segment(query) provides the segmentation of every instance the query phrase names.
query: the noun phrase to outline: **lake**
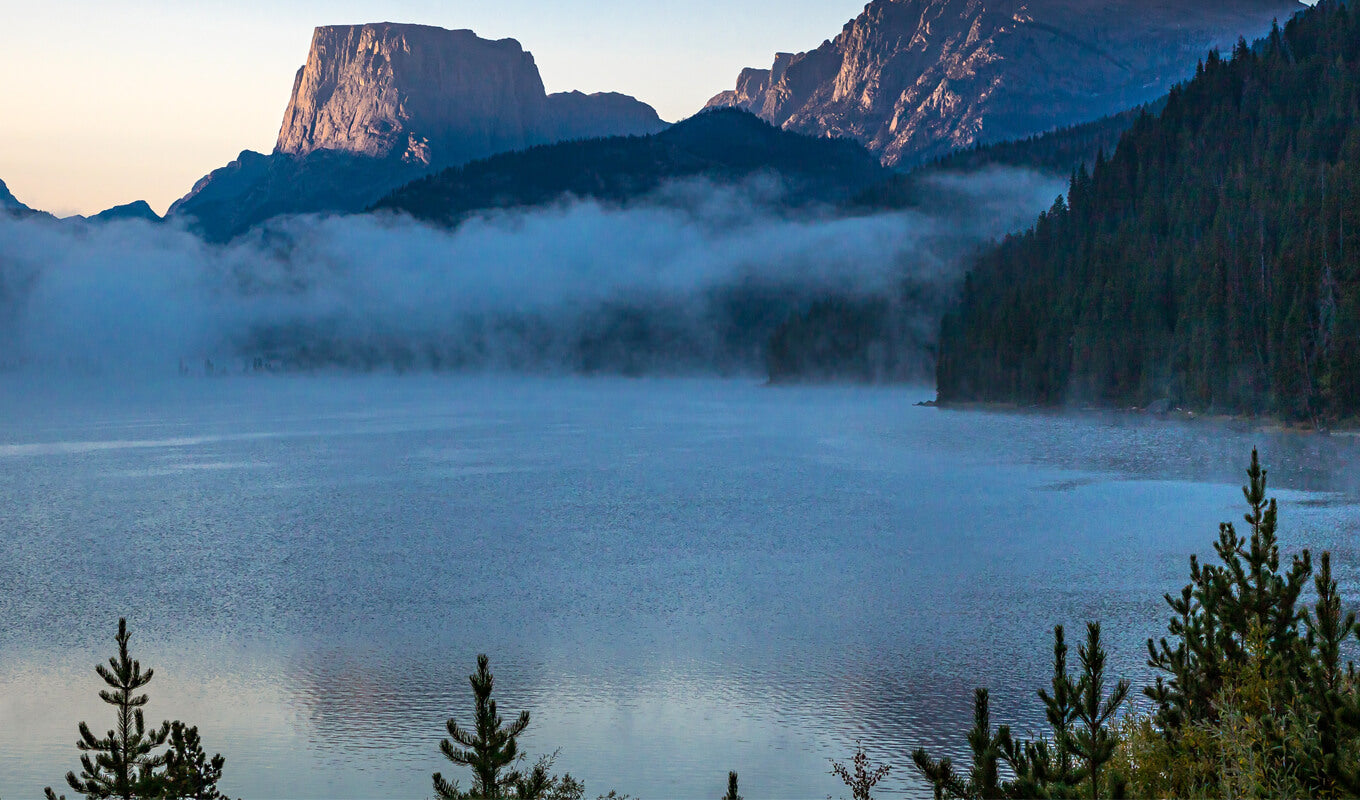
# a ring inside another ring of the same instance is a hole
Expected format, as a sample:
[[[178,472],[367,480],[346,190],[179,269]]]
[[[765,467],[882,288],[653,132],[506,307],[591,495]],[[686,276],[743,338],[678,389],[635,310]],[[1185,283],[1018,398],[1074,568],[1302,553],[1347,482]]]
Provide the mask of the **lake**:
[[[532,711],[526,751],[557,754],[555,769],[585,779],[589,798],[611,789],[645,798],[718,798],[732,768],[749,798],[849,795],[827,769],[859,744],[894,766],[882,796],[929,794],[908,767],[913,747],[961,753],[975,686],[991,687],[994,719],[1032,729],[1043,719],[1034,691],[1048,680],[1052,625],[1104,621],[1114,674],[1145,680],[1145,638],[1165,631],[1164,594],[1186,583],[1191,553],[1211,554],[1219,521],[1241,519],[1243,474],[1252,446],[1260,446],[1280,501],[1283,544],[1333,550],[1343,591],[1355,599],[1360,488],[1355,438],[1260,432],[1213,422],[1157,420],[1122,414],[1002,414],[917,407],[929,388],[765,387],[749,380],[390,376],[185,378],[151,384],[39,382],[0,376],[0,798],[35,797],[78,765],[76,723],[110,728],[93,666],[111,655],[118,616],[129,618],[134,655],[156,670],[147,717],[197,723],[208,749],[228,756],[223,790],[245,798],[428,798],[432,771],[470,780],[437,752],[445,718],[469,721],[475,655],[489,653],[503,715]]]

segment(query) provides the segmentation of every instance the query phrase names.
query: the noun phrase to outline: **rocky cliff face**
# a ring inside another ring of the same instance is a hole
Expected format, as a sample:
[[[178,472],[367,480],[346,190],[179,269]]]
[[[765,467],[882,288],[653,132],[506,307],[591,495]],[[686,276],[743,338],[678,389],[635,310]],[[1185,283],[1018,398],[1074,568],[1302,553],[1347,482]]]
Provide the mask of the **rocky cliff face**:
[[[498,153],[571,138],[654,133],[666,127],[651,107],[625,95],[571,93],[547,95],[533,57],[514,40],[485,41],[470,31],[380,22],[369,25],[321,27],[315,31],[306,63],[298,72],[273,155],[247,153],[203,179],[169,210],[214,240],[230,238],[273,215],[318,212],[361,211],[393,189],[433,171]]]
[[[453,31],[427,26],[385,23],[317,28],[306,64],[299,70],[275,151],[300,157],[322,149],[375,158],[399,157],[408,162],[453,163],[564,138],[562,132],[575,137],[654,132],[665,127],[651,107],[625,95],[547,94],[533,58],[514,39],[487,41],[466,30]]]
[[[1282,22],[1304,7],[1295,0],[1103,0],[875,0],[833,40],[808,53],[778,55],[771,70],[743,70],[734,90],[715,96],[709,106],[735,106],[752,111],[773,124],[807,134],[855,137],[892,165],[911,165],[973,144],[1025,137],[1059,126],[1092,120],[1154,99],[1193,72],[1195,64],[1212,47],[1231,47],[1240,35],[1250,38],[1267,33],[1273,19]]]

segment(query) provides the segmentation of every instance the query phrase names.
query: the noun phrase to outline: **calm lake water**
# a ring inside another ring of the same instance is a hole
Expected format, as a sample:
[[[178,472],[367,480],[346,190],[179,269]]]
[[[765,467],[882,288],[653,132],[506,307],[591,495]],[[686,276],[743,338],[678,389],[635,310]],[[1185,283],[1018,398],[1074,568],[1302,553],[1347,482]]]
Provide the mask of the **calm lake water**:
[[[135,656],[156,669],[147,716],[197,723],[210,750],[228,755],[225,790],[246,798],[427,798],[430,772],[459,773],[437,753],[446,717],[469,718],[475,654],[490,654],[502,712],[532,711],[529,753],[559,752],[555,768],[585,779],[589,796],[613,789],[650,799],[720,797],[728,769],[738,770],[748,798],[842,796],[827,759],[849,757],[857,742],[896,766],[883,796],[925,794],[907,766],[914,746],[961,751],[975,685],[991,686],[995,718],[1031,729],[1043,718],[1034,692],[1047,678],[1052,625],[1104,621],[1116,673],[1142,680],[1145,638],[1165,629],[1161,595],[1185,584],[1190,553],[1210,553],[1218,521],[1240,518],[1242,473],[1252,445],[1260,446],[1278,492],[1285,545],[1334,550],[1345,590],[1358,586],[1359,448],[1353,438],[1255,433],[1205,422],[1152,421],[1130,416],[1011,415],[914,407],[929,389],[765,388],[748,381],[392,377],[180,379],[152,387],[34,385],[6,377],[0,389],[0,797],[34,797],[77,765],[76,722],[109,728],[92,666],[111,654],[118,615],[129,617]]]

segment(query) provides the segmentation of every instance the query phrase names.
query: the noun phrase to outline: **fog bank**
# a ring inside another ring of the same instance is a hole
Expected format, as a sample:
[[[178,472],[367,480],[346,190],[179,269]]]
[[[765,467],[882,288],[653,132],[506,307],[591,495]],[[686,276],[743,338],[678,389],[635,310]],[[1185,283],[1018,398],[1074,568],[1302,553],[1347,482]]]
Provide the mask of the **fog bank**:
[[[280,220],[226,246],[210,246],[178,227],[125,220],[100,226],[0,218],[0,365],[12,369],[131,373],[217,370],[323,368],[486,368],[625,371],[734,371],[758,369],[763,338],[781,319],[819,295],[891,295],[907,284],[947,288],[957,282],[964,256],[983,242],[1025,226],[1065,188],[1059,180],[1024,171],[995,170],[931,179],[940,202],[919,210],[848,217],[825,213],[791,216],[770,211],[768,184],[723,188],[692,182],[668,187],[656,201],[619,209],[583,200],[549,208],[481,215],[450,231],[395,217],[300,217]]]

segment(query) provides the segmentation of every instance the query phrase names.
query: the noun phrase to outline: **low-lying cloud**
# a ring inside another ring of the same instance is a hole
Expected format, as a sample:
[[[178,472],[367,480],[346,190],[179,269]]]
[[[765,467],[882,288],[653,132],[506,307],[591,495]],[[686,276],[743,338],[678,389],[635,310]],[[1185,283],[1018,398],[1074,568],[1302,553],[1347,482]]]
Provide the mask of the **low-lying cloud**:
[[[669,187],[658,202],[618,209],[583,200],[550,208],[485,214],[447,231],[395,216],[303,217],[280,220],[227,246],[208,245],[180,227],[129,221],[89,227],[38,220],[0,220],[0,365],[11,368],[106,371],[200,369],[210,361],[218,369],[326,367],[613,369],[621,356],[627,369],[752,369],[756,340],[734,342],[734,325],[765,326],[816,295],[894,293],[905,283],[952,286],[963,256],[980,243],[1024,226],[1062,190],[1061,182],[1031,172],[1001,170],[932,179],[943,201],[934,208],[858,216],[772,214],[756,197],[769,187],[719,188],[696,182]],[[648,353],[641,362],[626,353],[630,347]]]

